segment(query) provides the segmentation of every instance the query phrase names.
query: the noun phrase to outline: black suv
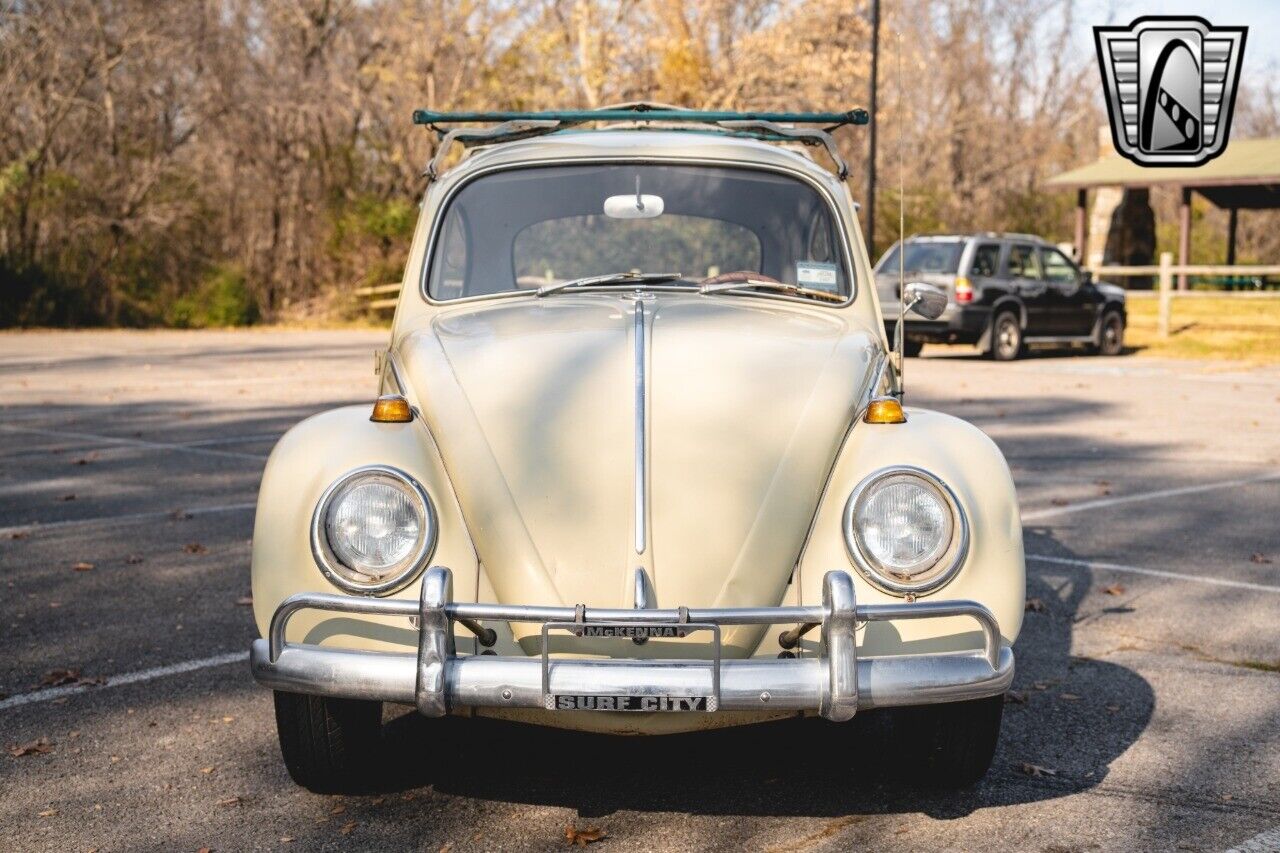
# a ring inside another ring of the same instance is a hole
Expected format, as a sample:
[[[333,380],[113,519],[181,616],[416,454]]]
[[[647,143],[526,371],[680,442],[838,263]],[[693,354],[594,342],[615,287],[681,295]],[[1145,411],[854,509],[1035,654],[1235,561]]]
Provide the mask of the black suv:
[[[1091,273],[1083,271],[1057,247],[1034,235],[982,233],[974,235],[914,236],[905,240],[904,283],[921,281],[938,286],[948,295],[949,305],[937,320],[925,320],[908,314],[904,323],[906,355],[918,355],[925,342],[973,343],[996,360],[1015,360],[1029,344],[1084,344],[1094,353],[1120,355],[1126,319],[1125,291],[1114,285],[1093,281]],[[899,252],[902,244],[895,243],[876,265],[877,291],[890,340],[900,311]]]

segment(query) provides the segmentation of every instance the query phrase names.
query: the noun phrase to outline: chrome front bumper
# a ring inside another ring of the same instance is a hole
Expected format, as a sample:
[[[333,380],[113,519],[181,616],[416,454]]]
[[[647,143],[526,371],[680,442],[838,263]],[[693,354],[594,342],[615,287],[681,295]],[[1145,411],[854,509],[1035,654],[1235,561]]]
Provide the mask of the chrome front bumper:
[[[634,710],[652,710],[664,699],[702,699],[696,706],[705,711],[815,712],[832,721],[849,720],[859,709],[968,700],[1007,691],[1015,671],[1012,651],[1002,644],[995,616],[975,601],[949,601],[856,605],[852,580],[845,571],[832,571],[824,577],[822,606],[703,609],[607,609],[462,603],[453,601],[451,572],[435,566],[425,573],[420,601],[305,593],[287,598],[274,613],[267,640],[254,641],[250,660],[254,677],[263,686],[291,692],[414,704],[426,716],[441,716],[468,707],[558,709],[557,697],[650,697],[631,701]],[[419,634],[418,654],[358,651],[284,642],[289,617],[301,609],[417,617]],[[673,629],[681,634],[710,630],[716,655],[710,660],[605,659],[557,659],[547,653],[549,629],[587,635],[615,627]],[[858,622],[964,616],[977,620],[986,640],[982,651],[858,658],[855,635]],[[720,625],[788,624],[821,629],[817,657],[720,660]],[[483,635],[483,621],[542,623],[542,656],[457,655],[454,646],[454,622]]]

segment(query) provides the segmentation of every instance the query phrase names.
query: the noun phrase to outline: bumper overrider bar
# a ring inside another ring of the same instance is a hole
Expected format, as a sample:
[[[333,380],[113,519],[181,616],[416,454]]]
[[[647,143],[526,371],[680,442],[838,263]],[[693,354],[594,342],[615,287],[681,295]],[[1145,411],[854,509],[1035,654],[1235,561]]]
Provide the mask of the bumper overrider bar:
[[[272,617],[268,639],[253,642],[251,664],[255,679],[264,686],[291,692],[414,704],[423,715],[439,717],[461,708],[510,708],[624,710],[780,711],[815,712],[832,721],[848,721],[859,709],[967,700],[1007,691],[1013,676],[1013,653],[1002,642],[995,617],[981,604],[966,600],[856,605],[851,576],[838,570],[824,576],[822,605],[707,609],[608,609],[453,602],[451,571],[435,566],[425,573],[419,601],[304,593],[285,599]],[[418,654],[360,651],[284,642],[290,616],[302,609],[347,613],[417,617],[419,635]],[[966,616],[976,620],[985,638],[982,651],[858,658],[855,637],[859,622]],[[695,631],[711,632],[714,653],[710,659],[551,659],[547,634],[563,629],[577,636],[680,637]],[[720,627],[747,624],[815,626],[821,629],[818,656],[771,659],[721,659]],[[461,623],[491,645],[494,636],[482,621],[542,623],[541,657],[456,654],[453,622]]]

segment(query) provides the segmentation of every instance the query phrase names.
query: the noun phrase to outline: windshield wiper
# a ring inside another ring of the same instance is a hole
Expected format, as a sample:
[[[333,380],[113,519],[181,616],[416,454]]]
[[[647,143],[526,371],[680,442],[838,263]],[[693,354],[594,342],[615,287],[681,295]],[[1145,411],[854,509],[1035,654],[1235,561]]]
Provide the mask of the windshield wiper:
[[[715,293],[720,293],[749,288],[765,289],[790,295],[796,295],[815,298],[838,303],[843,303],[847,297],[842,295],[820,290],[774,281],[748,278],[740,281],[727,281],[700,285],[699,292],[704,295]]]
[[[618,284],[651,283],[683,279],[682,273],[676,272],[650,273],[634,272],[623,272],[583,277],[544,285],[538,288],[535,295],[541,297],[556,293],[566,289],[587,286],[605,286]]]

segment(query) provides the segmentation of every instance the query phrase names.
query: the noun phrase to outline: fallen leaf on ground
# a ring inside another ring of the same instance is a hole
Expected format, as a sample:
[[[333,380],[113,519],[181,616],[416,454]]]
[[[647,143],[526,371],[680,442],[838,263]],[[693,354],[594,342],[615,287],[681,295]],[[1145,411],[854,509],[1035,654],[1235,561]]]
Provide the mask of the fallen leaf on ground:
[[[208,553],[208,548],[202,544],[197,542],[194,542],[185,544],[183,549],[186,554],[202,555]]]
[[[29,534],[25,531],[16,531],[9,534],[9,538],[12,540],[19,540],[27,538]]]
[[[1052,498],[1050,503],[1055,506],[1065,506],[1069,504],[1069,501],[1063,498]]]
[[[235,604],[239,606],[252,606],[253,602],[253,599],[251,595],[246,596],[241,596],[236,600]]]
[[[183,509],[175,509],[169,513],[169,518],[176,520],[190,520],[193,516],[191,513]]]
[[[236,807],[242,804],[242,798],[238,796],[232,796],[219,801],[219,805],[225,807]]]
[[[85,572],[93,570],[95,568],[95,564],[89,562],[81,561],[73,564],[72,569],[77,572]]]
[[[73,494],[67,494],[60,496],[57,500],[61,502],[65,502],[72,501],[76,499],[76,495],[72,493]]]
[[[66,669],[54,669],[46,672],[42,677],[38,687],[42,688],[73,685],[95,686],[105,684],[107,679],[101,677],[83,676],[78,669],[68,668]]]
[[[22,757],[32,755],[41,755],[53,753],[55,744],[44,737],[38,739],[21,745],[13,744],[8,747],[9,754],[14,757]]]
[[[1027,762],[1023,762],[1017,769],[1022,773],[1031,777],[1054,776],[1059,775],[1057,770],[1044,767]]]
[[[285,835],[279,839],[281,843],[291,843],[296,840],[294,836]]]
[[[566,824],[564,833],[566,842],[571,845],[576,844],[582,848],[591,843],[597,842],[607,837],[607,831],[596,827],[588,827],[581,829],[576,828],[573,824]]]
[[[348,835],[358,826],[357,821],[353,820],[343,825],[339,830],[341,834]]]
[[[1044,602],[1038,598],[1030,598],[1026,600],[1025,606],[1025,610],[1029,612],[1044,612],[1046,608]]]
[[[346,811],[346,806],[340,803],[334,805],[330,811],[330,815],[337,815],[342,813]]]
[[[1004,695],[1004,700],[1006,704],[1025,704],[1028,700],[1027,694],[1019,691],[1009,690]]]
[[[39,812],[38,815],[41,817],[50,817],[55,816],[59,813],[57,809],[51,808]]]
[[[1119,705],[1109,704],[1105,706],[1106,710],[1112,713],[1117,712],[1121,709]]]
[[[142,563],[144,559],[141,555],[131,554],[125,558],[125,563],[129,565],[137,565]]]
[[[1272,560],[1264,554],[1260,553],[1253,553],[1250,558],[1251,562],[1258,564],[1268,564],[1272,562]]]
[[[1080,700],[1080,696],[1072,693],[1068,693],[1064,692],[1064,693],[1059,694],[1059,698],[1063,700],[1070,701],[1076,701]]]
[[[1123,595],[1126,589],[1122,584],[1113,584],[1104,588],[1103,592],[1108,595],[1115,596]]]
[[[197,850],[196,853],[213,853],[212,849],[208,847],[202,847]]]
[[[215,768],[211,766],[200,768],[200,772],[203,774],[211,774]]]

